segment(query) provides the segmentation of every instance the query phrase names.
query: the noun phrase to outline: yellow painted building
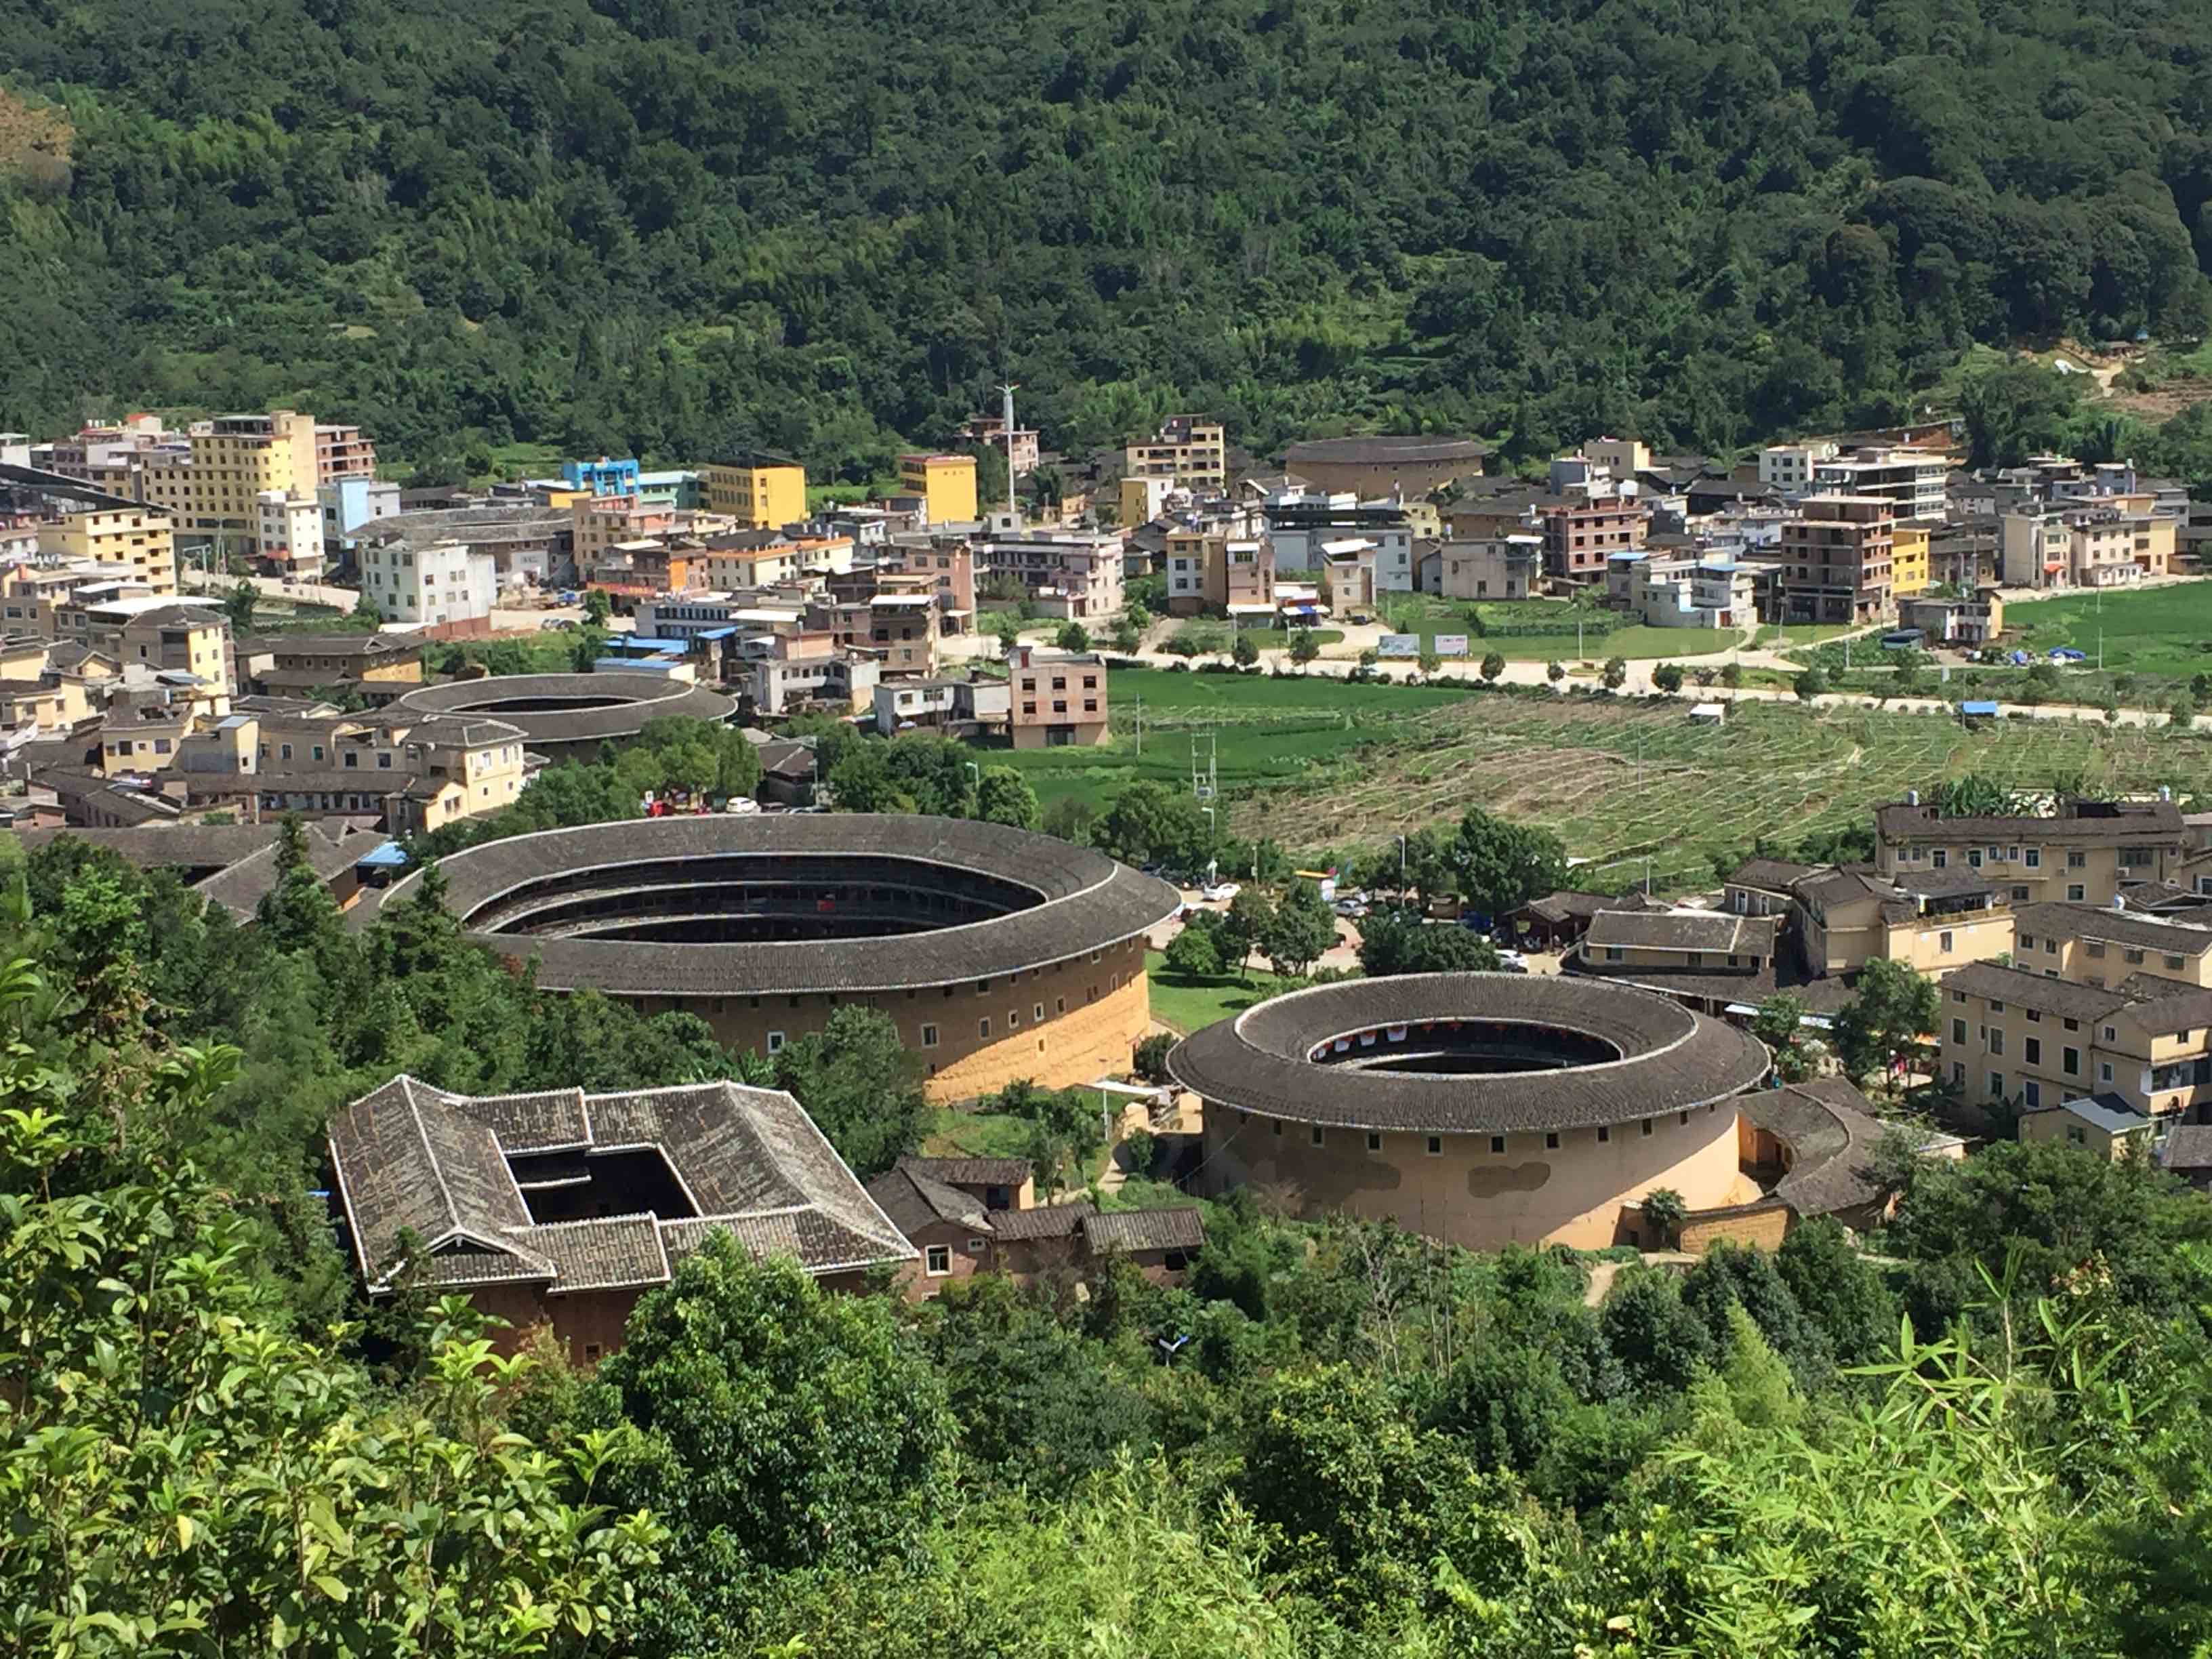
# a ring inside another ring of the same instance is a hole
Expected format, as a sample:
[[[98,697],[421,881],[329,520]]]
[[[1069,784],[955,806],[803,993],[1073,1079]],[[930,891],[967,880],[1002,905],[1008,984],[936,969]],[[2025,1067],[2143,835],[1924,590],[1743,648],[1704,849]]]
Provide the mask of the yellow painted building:
[[[1930,584],[1930,526],[1923,523],[1900,522],[1894,526],[1892,549],[1892,592],[1897,599],[1911,598],[1925,591]]]
[[[149,593],[157,596],[174,595],[178,588],[172,519],[162,512],[137,507],[94,510],[70,514],[40,537],[66,563],[86,560],[131,568]]]
[[[189,452],[160,451],[149,457],[143,477],[147,502],[169,514],[177,529],[191,533],[257,535],[260,496],[270,491],[312,498],[318,489],[317,434],[313,417],[287,409],[268,414],[229,416],[195,424],[189,433]]]
[[[969,455],[939,453],[902,455],[899,461],[902,491],[923,498],[926,524],[975,523],[979,516],[975,459]]]
[[[806,519],[806,472],[799,464],[767,455],[751,454],[709,463],[703,468],[708,510],[734,518],[744,527],[776,529]]]

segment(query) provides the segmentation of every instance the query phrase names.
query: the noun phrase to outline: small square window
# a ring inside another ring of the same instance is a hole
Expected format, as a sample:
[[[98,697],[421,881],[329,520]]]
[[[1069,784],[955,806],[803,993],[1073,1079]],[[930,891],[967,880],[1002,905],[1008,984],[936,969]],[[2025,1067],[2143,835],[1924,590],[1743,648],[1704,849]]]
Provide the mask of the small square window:
[[[1310,1131],[1311,1145],[1320,1146],[1325,1145],[1325,1130],[1320,1126],[1313,1126]]]
[[[1654,1134],[1654,1126],[1652,1121],[1649,1119],[1640,1121],[1640,1132],[1643,1136],[1648,1138]]]
[[[978,1034],[980,1038],[988,1039],[991,1036],[991,1020],[986,1016],[978,1021]]]
[[[1431,1156],[1441,1156],[1443,1149],[1442,1137],[1432,1134],[1426,1139],[1426,1153]]]
[[[939,1036],[938,1026],[933,1024],[926,1024],[921,1027],[921,1046],[925,1048],[933,1048],[939,1045]]]
[[[1283,1125],[1280,1120],[1271,1121],[1270,1127],[1271,1134],[1279,1138],[1283,1133]]]
[[[1545,1144],[1547,1150],[1558,1150],[1559,1146],[1559,1138],[1557,1132],[1547,1132],[1545,1138]]]
[[[1504,1154],[1506,1150],[1506,1138],[1502,1135],[1492,1135],[1490,1141],[1491,1152],[1494,1154]]]
[[[926,1247],[926,1270],[928,1276],[934,1277],[947,1276],[951,1272],[951,1247],[947,1245],[933,1245]]]
[[[1601,1144],[1608,1144],[1610,1139],[1610,1130],[1608,1126],[1599,1126],[1596,1130],[1596,1140]]]
[[[1370,1132],[1366,1137],[1366,1146],[1369,1152],[1381,1152],[1382,1146],[1382,1136],[1378,1133]]]
[[[780,1030],[771,1030],[767,1035],[767,1046],[769,1053],[775,1054],[781,1051],[786,1044],[786,1034]]]

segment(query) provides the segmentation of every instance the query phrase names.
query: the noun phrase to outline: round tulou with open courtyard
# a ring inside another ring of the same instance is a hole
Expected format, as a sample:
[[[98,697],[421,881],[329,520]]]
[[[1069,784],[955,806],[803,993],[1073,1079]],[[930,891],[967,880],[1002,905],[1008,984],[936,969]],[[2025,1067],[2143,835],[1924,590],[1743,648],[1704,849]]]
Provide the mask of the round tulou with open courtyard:
[[[656,672],[607,672],[485,677],[426,686],[397,700],[396,708],[417,714],[478,716],[506,721],[524,732],[526,748],[556,760],[592,757],[604,743],[623,744],[637,738],[649,721],[668,716],[725,721],[737,708],[732,698]]]
[[[1735,1097],[1761,1082],[1769,1056],[1756,1038],[1652,993],[1589,978],[1450,973],[1346,981],[1279,997],[1187,1038],[1168,1059],[1174,1079],[1204,1099],[1206,1189],[1254,1185],[1304,1214],[1340,1211],[1382,1219],[1477,1249],[1521,1241],[1595,1248],[1634,1240],[1642,1195],[1670,1188],[1694,1211],[1724,1207],[1744,1197]]]
[[[651,1012],[686,1012],[706,1020],[726,1045],[767,1054],[823,1025],[839,1005],[880,1008],[926,1064],[934,1097],[963,1098],[1024,1078],[1056,1087],[1122,1070],[1151,1023],[1143,954],[1147,931],[1177,908],[1176,890],[1094,851],[995,824],[908,815],[698,815],[599,824],[494,841],[441,860],[448,906],[471,936],[516,963],[534,960],[538,983],[551,990],[597,989]],[[380,902],[403,902],[421,878],[415,875],[388,890]]]

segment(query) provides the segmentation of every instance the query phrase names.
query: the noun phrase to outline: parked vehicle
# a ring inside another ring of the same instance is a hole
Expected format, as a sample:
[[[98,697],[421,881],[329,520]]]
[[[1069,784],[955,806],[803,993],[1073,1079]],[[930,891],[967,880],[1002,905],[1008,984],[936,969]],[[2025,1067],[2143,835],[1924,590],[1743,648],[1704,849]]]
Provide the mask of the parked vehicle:
[[[1209,902],[1219,902],[1232,900],[1242,889],[1239,884],[1230,882],[1213,884],[1201,889],[1201,896]]]

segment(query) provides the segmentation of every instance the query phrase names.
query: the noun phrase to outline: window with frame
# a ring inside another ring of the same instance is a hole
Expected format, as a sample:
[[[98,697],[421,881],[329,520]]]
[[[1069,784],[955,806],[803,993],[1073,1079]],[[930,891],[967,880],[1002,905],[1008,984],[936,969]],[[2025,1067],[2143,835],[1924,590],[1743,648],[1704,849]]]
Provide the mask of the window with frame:
[[[1443,1150],[1442,1137],[1434,1135],[1427,1137],[1425,1149],[1428,1156],[1441,1156]]]
[[[926,1272],[929,1277],[941,1277],[949,1275],[951,1271],[951,1250],[950,1245],[930,1245],[926,1247]]]
[[[921,1029],[921,1046],[927,1048],[937,1047],[939,1040],[939,1027],[933,1024],[924,1024]]]
[[[780,1030],[770,1030],[767,1035],[766,1042],[768,1052],[772,1054],[780,1052],[786,1044],[786,1033]]]

